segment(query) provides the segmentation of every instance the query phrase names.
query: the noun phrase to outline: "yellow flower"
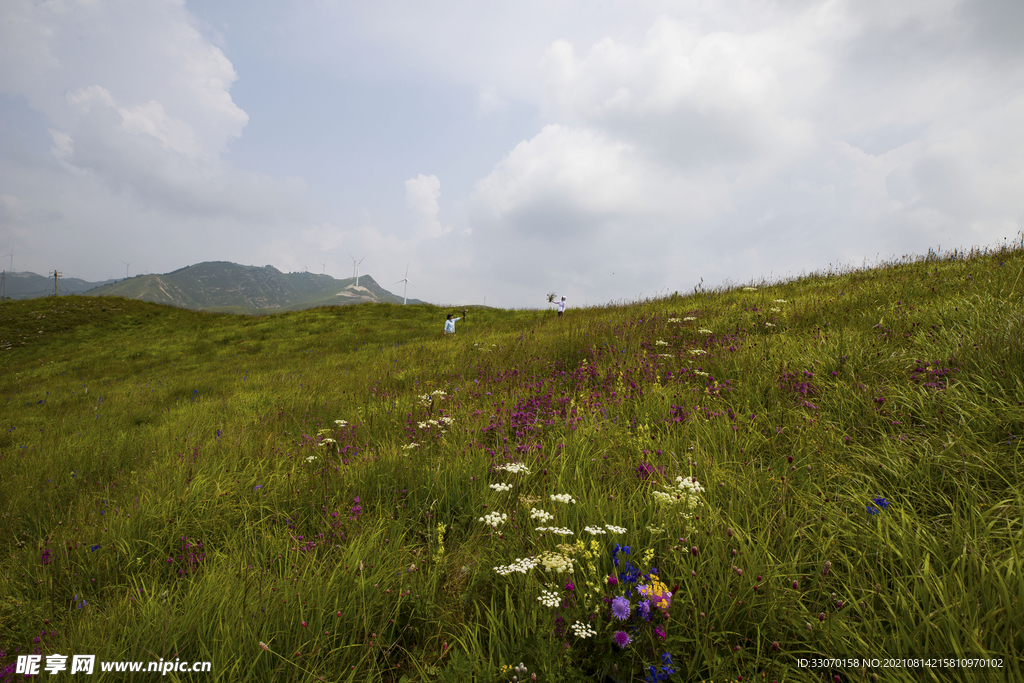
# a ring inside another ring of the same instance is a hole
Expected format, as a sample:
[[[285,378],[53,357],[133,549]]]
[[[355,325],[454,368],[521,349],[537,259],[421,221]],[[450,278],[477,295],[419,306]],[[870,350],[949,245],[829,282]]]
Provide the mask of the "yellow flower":
[[[650,599],[656,607],[665,610],[669,607],[672,595],[665,584],[656,578],[652,578],[650,585],[646,586],[639,586],[639,592]]]

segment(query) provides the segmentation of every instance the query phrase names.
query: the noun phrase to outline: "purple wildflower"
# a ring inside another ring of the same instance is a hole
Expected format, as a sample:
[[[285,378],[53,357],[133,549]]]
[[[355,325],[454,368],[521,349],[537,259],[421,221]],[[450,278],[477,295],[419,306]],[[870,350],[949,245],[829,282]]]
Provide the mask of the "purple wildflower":
[[[650,602],[647,600],[642,600],[638,605],[637,612],[640,617],[645,620],[648,620],[650,615]]]
[[[619,620],[624,621],[629,618],[631,608],[629,600],[621,596],[612,599],[612,612],[614,617]]]
[[[621,648],[625,648],[627,646],[631,643],[631,639],[629,635],[624,631],[616,631],[613,636],[614,643]]]

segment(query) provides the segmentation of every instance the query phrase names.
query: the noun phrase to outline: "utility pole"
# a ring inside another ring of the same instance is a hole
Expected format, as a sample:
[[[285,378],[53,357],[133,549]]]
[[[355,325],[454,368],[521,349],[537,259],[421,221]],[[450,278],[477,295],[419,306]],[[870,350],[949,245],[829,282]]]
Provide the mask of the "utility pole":
[[[63,274],[59,271],[55,270],[52,273],[54,277],[54,296],[57,297],[58,295],[58,278]]]
[[[0,300],[6,299],[6,271],[3,271],[0,275]]]

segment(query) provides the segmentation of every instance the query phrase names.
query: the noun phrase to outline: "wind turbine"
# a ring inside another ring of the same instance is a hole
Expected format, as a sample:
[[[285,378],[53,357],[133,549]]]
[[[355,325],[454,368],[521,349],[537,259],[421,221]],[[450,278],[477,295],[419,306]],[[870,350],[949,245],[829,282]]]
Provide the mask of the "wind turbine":
[[[407,262],[407,268],[404,279],[400,280],[392,284],[396,284],[404,282],[405,283],[403,293],[403,305],[407,305],[407,289],[409,282],[408,277],[408,273],[409,265]]]
[[[129,275],[129,266],[130,266],[132,262],[124,262],[124,260],[120,261],[126,265],[126,279],[128,279]]]
[[[365,258],[365,256],[357,261],[350,253],[350,258],[351,256],[353,260],[355,283],[355,285],[358,286],[359,272],[359,266]]]
[[[13,254],[14,256],[13,250],[11,253],[7,255],[2,255],[6,257],[10,257],[10,267],[9,272],[13,272]]]
[[[324,262],[321,264],[323,268],[322,270],[322,274],[325,274],[326,262]]]

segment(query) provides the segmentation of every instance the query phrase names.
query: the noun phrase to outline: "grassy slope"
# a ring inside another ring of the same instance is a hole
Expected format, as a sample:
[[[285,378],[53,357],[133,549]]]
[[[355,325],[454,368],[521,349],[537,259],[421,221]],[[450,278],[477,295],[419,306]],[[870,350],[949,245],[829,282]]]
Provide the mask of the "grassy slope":
[[[0,310],[0,406],[0,667],[26,651],[97,654],[100,660],[171,658],[213,661],[213,679],[360,680],[510,680],[498,667],[522,661],[543,680],[628,678],[669,651],[680,679],[819,680],[796,664],[797,657],[990,655],[1005,658],[1003,672],[933,670],[942,680],[1009,680],[1024,648],[1020,438],[1024,430],[1024,325],[1020,307],[1024,254],[1002,251],[954,262],[934,260],[803,279],[747,292],[742,289],[570,312],[473,310],[453,340],[440,338],[444,310],[423,306],[362,305],[252,318],[197,313],[119,299],[64,298],[5,303]],[[615,542],[654,552],[650,562],[675,592],[661,641],[650,623],[628,622],[635,642],[623,651],[609,643],[614,625],[599,598],[621,594],[604,583]],[[534,530],[530,508],[543,508],[589,543],[584,525],[620,524],[627,534],[600,536],[596,557],[574,549],[576,591],[561,590],[568,577],[541,570],[499,577],[492,567],[557,548],[563,538]],[[693,475],[704,485],[703,503],[688,520],[652,496],[678,475]],[[576,639],[555,618],[586,620],[595,613],[596,638]],[[540,591],[555,583],[566,600],[555,610],[539,605]],[[922,680],[928,671],[875,670],[885,680]],[[508,460],[529,464],[531,475],[513,475],[493,469]],[[510,516],[497,531],[477,520],[494,509]],[[455,420],[447,434],[418,424],[445,415]],[[872,671],[846,667],[848,680],[869,680]],[[575,506],[550,502],[552,493],[572,493]],[[867,515],[875,497],[886,497],[889,508]],[[448,397],[424,403],[420,395],[440,388]],[[489,489],[496,482],[513,483],[511,494]]]

